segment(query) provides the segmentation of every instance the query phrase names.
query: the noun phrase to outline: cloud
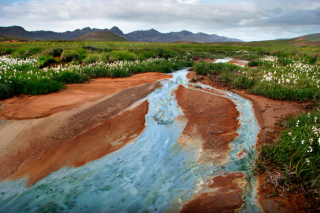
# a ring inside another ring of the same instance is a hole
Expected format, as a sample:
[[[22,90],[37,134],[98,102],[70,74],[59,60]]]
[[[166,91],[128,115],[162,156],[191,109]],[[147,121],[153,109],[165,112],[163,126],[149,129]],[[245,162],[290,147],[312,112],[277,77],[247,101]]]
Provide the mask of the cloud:
[[[319,29],[320,11],[320,2],[316,0],[231,0],[227,1],[195,0],[113,0],[106,1],[100,0],[57,0],[53,1],[49,0],[19,1],[14,2],[0,1],[0,17],[1,23],[5,23],[9,25],[20,25],[24,27],[28,30],[53,30],[58,31],[73,30],[77,28],[82,28],[87,26],[99,28],[110,28],[115,25],[121,28],[126,33],[136,30],[154,28],[163,32],[185,30],[215,34],[249,40],[257,40],[255,36],[265,34],[271,39],[275,36],[282,35],[298,35],[297,32],[314,33]]]
[[[199,0],[178,0],[179,3],[190,4],[198,4],[199,2]]]

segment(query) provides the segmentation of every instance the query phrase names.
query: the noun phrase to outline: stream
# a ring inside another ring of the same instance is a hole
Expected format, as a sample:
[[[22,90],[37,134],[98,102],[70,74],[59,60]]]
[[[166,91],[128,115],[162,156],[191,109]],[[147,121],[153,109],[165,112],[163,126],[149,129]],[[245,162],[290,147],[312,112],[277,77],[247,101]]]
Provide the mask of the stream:
[[[75,168],[63,168],[45,177],[30,187],[26,188],[26,180],[12,181],[4,181],[0,183],[0,212],[157,212],[178,212],[182,205],[201,189],[201,184],[214,176],[235,172],[243,172],[247,174],[247,184],[244,193],[245,206],[240,211],[245,212],[259,212],[260,208],[256,202],[256,181],[250,171],[250,164],[255,148],[259,127],[255,117],[251,102],[233,93],[223,91],[224,95],[220,95],[229,99],[235,103],[240,115],[238,119],[241,125],[236,132],[240,135],[231,144],[231,150],[225,164],[220,166],[198,163],[199,152],[195,150],[186,150],[177,142],[187,122],[176,118],[183,113],[176,100],[174,90],[181,84],[186,87],[196,84],[189,83],[186,77],[188,70],[184,69],[172,74],[173,78],[161,81],[163,87],[154,91],[146,98],[149,103],[149,111],[146,117],[146,128],[134,142],[102,158]],[[244,147],[251,154],[247,154],[241,160],[237,155]],[[214,90],[208,86],[196,83],[203,88]]]

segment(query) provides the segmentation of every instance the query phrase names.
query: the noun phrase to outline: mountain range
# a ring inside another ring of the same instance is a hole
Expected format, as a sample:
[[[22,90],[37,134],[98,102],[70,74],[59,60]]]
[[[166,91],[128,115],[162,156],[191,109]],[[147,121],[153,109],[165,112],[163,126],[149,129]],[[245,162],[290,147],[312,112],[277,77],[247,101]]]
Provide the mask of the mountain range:
[[[13,36],[32,39],[37,40],[72,40],[89,33],[102,31],[106,31],[131,41],[142,42],[165,42],[186,41],[202,43],[215,42],[240,42],[242,40],[215,35],[217,34],[194,33],[184,30],[180,32],[161,33],[157,30],[153,29],[142,31],[136,31],[126,34],[125,34],[117,27],[113,27],[110,29],[100,29],[87,27],[82,29],[78,29],[73,31],[60,32],[46,31],[26,31],[23,27],[19,26],[11,26],[9,27],[0,27],[0,35]]]

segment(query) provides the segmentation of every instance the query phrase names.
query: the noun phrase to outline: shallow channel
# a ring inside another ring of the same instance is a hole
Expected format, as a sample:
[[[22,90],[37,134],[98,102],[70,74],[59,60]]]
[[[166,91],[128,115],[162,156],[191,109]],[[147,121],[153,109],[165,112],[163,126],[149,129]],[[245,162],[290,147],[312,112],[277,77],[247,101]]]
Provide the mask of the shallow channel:
[[[220,166],[197,163],[198,157],[198,152],[193,150],[186,150],[177,142],[186,124],[185,121],[176,118],[183,113],[175,100],[174,90],[181,84],[188,87],[189,83],[186,77],[188,70],[184,69],[173,73],[172,79],[162,81],[163,87],[153,92],[146,98],[149,103],[149,111],[146,117],[146,128],[134,143],[129,144],[121,149],[102,158],[77,168],[64,168],[52,173],[29,188],[25,188],[26,180],[14,181],[4,181],[0,183],[0,212],[122,212],[162,212],[166,211],[175,212],[179,211],[180,207],[198,191],[201,184],[206,180],[215,176],[233,172],[247,172],[250,167],[250,157],[247,153],[241,160],[236,154],[244,148],[249,152],[254,149],[259,129],[252,107],[251,102],[235,94],[227,92],[222,96],[231,100],[235,103],[240,115],[239,120],[241,126],[236,132],[240,135],[231,143],[232,149],[224,165]],[[259,208],[256,202],[255,182],[253,178],[247,185],[244,197],[246,203],[242,211],[254,210],[259,212]],[[213,89],[208,86],[199,84],[202,88]]]

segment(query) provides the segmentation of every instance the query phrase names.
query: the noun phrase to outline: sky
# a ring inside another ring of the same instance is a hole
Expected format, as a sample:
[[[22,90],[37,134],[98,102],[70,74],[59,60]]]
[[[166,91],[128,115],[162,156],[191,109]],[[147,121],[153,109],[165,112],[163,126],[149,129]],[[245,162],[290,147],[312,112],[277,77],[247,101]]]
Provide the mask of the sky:
[[[200,32],[240,39],[244,41],[251,41],[270,40],[282,38],[292,38],[308,34],[316,33],[320,33],[320,0],[202,0],[82,0],[15,0],[11,1],[7,0],[0,0],[0,26],[21,26],[29,31],[44,30],[49,30],[57,32],[72,31],[76,29],[81,29],[86,27],[104,29],[109,29],[115,26],[119,27],[125,34],[133,31],[155,29],[162,33],[175,32],[186,30],[196,33]]]

